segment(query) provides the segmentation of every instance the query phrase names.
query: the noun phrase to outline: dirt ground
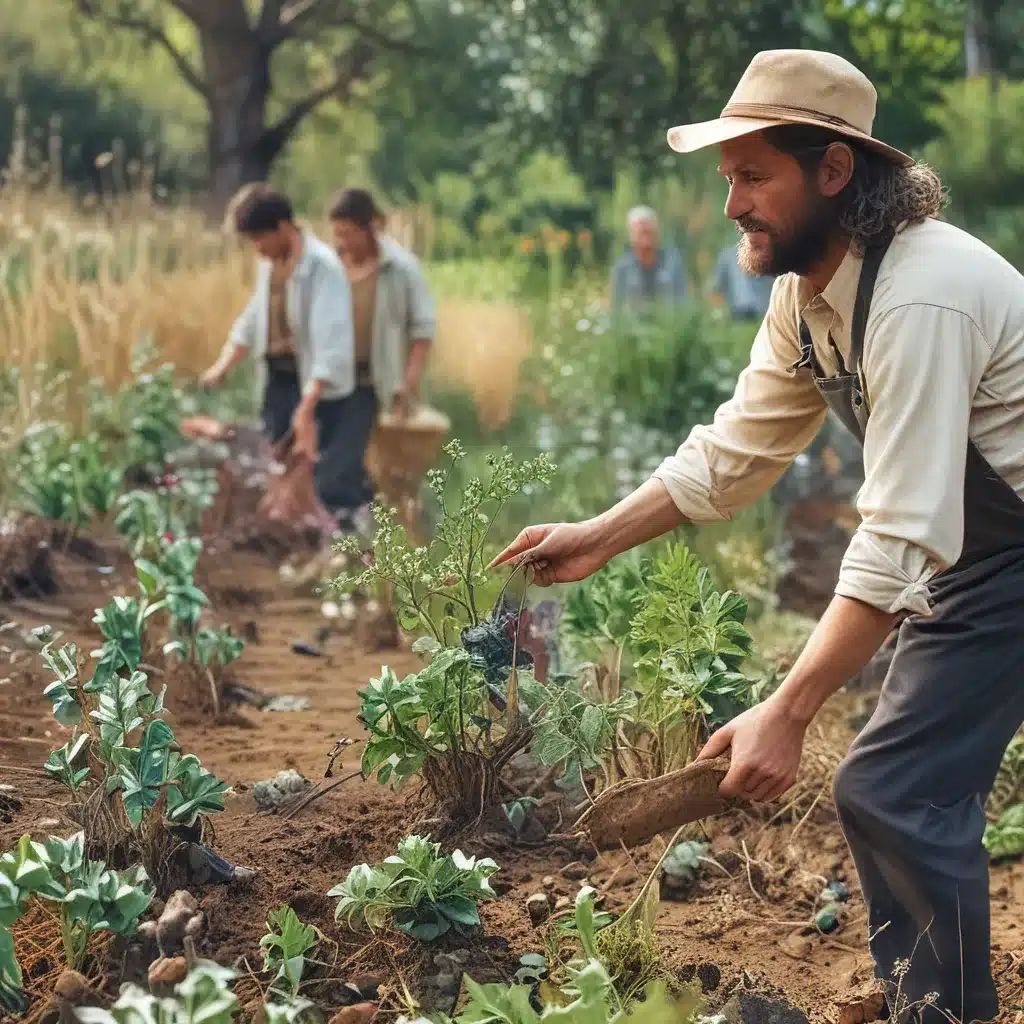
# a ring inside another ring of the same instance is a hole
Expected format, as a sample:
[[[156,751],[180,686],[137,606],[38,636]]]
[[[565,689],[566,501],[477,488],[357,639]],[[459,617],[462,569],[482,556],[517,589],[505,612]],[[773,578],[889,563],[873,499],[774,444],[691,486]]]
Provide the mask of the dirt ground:
[[[210,921],[202,954],[243,967],[242,1002],[258,998],[259,943],[267,911],[286,902],[325,935],[329,967],[314,997],[325,1010],[353,1001],[343,983],[371,975],[385,981],[397,1011],[403,981],[415,992],[432,969],[429,956],[408,943],[359,940],[337,926],[328,892],[356,862],[379,860],[422,817],[415,791],[394,794],[374,782],[349,781],[290,820],[256,812],[251,785],[289,767],[320,783],[331,747],[339,737],[361,738],[357,692],[385,661],[401,672],[419,663],[409,651],[368,651],[353,638],[330,638],[323,658],[293,654],[291,641],[310,638],[319,623],[319,598],[290,595],[271,558],[253,552],[208,557],[204,584],[216,601],[216,617],[255,637],[237,666],[238,681],[264,692],[307,697],[313,709],[291,713],[234,708],[219,724],[196,718],[168,693],[169,721],[183,747],[233,788],[225,813],[215,816],[215,848],[231,862],[257,868],[256,880],[247,886],[210,886],[197,893]],[[708,823],[713,859],[684,899],[662,901],[657,926],[666,964],[684,980],[699,980],[713,1009],[740,985],[778,993],[815,1022],[839,1022],[838,1002],[870,975],[865,912],[851,861],[824,793],[815,807],[811,798],[770,824],[773,811],[734,812]],[[581,860],[579,850],[485,838],[467,848],[495,857],[502,869],[495,879],[501,899],[483,906],[484,939],[445,945],[466,947],[467,969],[481,981],[509,979],[521,954],[544,950],[544,930],[531,925],[525,902],[531,894],[547,891],[572,898],[585,877],[605,895],[609,910],[627,907],[657,857],[657,847]],[[38,657],[25,653],[0,687],[0,781],[15,792],[0,791],[0,849],[8,849],[22,833],[68,830],[60,815],[60,787],[31,772],[63,738],[50,713]],[[1019,908],[1024,906],[1024,865],[994,867],[992,879],[993,957],[1007,1022],[1024,1020],[1024,947]],[[97,644],[91,611],[125,586],[127,562],[106,552],[116,571],[104,573],[95,556],[55,555],[60,591],[50,601],[66,610],[68,618],[49,620],[88,651]],[[852,892],[838,931],[826,937],[808,927],[819,891],[831,879],[846,882]],[[822,732],[838,750],[853,736],[847,724],[857,697],[840,697]],[[49,608],[0,605],[2,617],[29,628],[45,622]],[[53,984],[54,964],[34,956],[26,985],[39,996]],[[113,945],[103,965],[105,988],[115,992],[124,968]],[[336,778],[358,767],[358,745],[335,770]],[[16,931],[23,955],[31,942]],[[16,648],[8,633],[0,642]]]

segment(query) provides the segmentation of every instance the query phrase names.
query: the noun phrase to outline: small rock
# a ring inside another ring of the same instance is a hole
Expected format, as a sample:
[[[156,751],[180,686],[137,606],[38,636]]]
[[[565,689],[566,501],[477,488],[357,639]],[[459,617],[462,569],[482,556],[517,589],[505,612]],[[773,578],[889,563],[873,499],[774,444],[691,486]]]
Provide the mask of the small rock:
[[[886,1011],[886,1003],[884,987],[880,981],[871,980],[855,992],[837,1001],[836,1005],[839,1010],[839,1024],[869,1024],[883,1019],[883,1015]]]
[[[196,915],[202,917],[198,903],[194,896],[186,890],[178,890],[171,895],[157,923],[156,936],[161,954],[165,957],[182,950],[187,927]]]
[[[72,1006],[78,1006],[89,1002],[96,994],[85,977],[79,973],[71,970],[65,970],[58,979],[54,988],[54,996]]]
[[[258,873],[256,869],[238,865],[234,867],[232,879],[232,883],[240,885],[246,885],[251,883],[256,877]]]
[[[329,1024],[370,1024],[377,1012],[377,1003],[364,1002],[343,1008],[330,1018]]]
[[[542,886],[545,890],[550,891],[554,889],[556,884],[556,881],[554,877],[549,875],[544,877],[542,880]]]
[[[813,947],[811,941],[807,938],[799,930],[792,933],[779,942],[780,949],[787,955],[795,959],[806,959],[810,956]]]
[[[571,903],[570,899],[565,896],[559,896],[555,902],[554,911],[559,912],[570,907]]]
[[[36,828],[42,831],[59,827],[61,823],[58,819],[52,818],[46,818],[38,821]]]
[[[188,973],[188,969],[185,958],[181,956],[171,958],[162,957],[153,962],[149,969],[148,978],[150,987],[161,986],[169,987],[177,984],[184,980]]]
[[[551,904],[548,896],[542,893],[532,894],[527,900],[526,904],[532,924],[536,926],[539,925],[549,917],[551,912]]]
[[[449,995],[457,995],[461,986],[461,975],[445,972],[437,974],[434,980],[437,987],[442,992]]]
[[[297,796],[307,791],[312,783],[298,772],[292,769],[286,769],[278,772],[273,778],[256,782],[251,789],[258,811],[267,812],[279,810]]]
[[[576,861],[567,865],[561,869],[561,874],[569,879],[578,880],[586,878],[590,869],[580,861]]]

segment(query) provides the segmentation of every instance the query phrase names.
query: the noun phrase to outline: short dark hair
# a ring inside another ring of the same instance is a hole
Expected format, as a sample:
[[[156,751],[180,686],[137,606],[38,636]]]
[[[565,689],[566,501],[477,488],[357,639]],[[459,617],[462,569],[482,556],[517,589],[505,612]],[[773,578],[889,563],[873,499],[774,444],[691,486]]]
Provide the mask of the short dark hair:
[[[294,222],[294,213],[292,204],[283,193],[271,186],[263,184],[253,187],[243,196],[234,211],[234,221],[236,232],[249,236],[262,234],[274,231],[283,223]]]
[[[829,146],[838,142],[851,147],[855,159],[852,178],[841,194],[836,207],[840,226],[859,249],[865,248],[906,220],[913,222],[937,216],[945,205],[947,198],[940,179],[931,168],[918,161],[907,168],[852,138],[823,127],[795,124],[770,126],[763,133],[765,140],[774,148],[796,159],[806,174],[814,173]]]
[[[383,216],[372,194],[367,190],[359,188],[345,188],[334,197],[329,206],[329,218],[333,221],[349,221],[364,229],[368,229],[374,220]]]

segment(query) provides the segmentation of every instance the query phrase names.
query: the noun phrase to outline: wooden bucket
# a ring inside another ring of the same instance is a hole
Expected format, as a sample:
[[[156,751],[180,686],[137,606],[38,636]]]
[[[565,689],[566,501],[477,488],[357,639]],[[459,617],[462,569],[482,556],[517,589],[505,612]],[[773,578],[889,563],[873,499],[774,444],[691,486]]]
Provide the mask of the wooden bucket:
[[[427,470],[437,464],[450,427],[450,421],[442,412],[426,405],[419,405],[406,419],[399,419],[389,412],[382,412],[367,451],[366,465],[378,491],[388,503],[400,508],[402,503],[417,498],[422,479]]]

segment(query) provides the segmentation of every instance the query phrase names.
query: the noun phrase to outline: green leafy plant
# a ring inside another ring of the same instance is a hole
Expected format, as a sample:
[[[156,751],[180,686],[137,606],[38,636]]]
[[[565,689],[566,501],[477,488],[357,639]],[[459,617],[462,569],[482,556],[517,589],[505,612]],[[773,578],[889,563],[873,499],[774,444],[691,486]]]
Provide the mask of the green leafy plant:
[[[417,836],[410,836],[399,843],[397,854],[374,866],[362,864],[353,867],[345,881],[332,889],[327,895],[340,898],[334,915],[354,930],[364,926],[373,931],[390,926],[425,942],[434,941],[452,930],[461,931],[480,923],[478,904],[496,897],[488,880],[499,869],[492,859],[467,857],[458,850],[443,857],[439,845]]]
[[[217,483],[215,474],[209,470],[166,470],[156,476],[158,487],[154,490],[136,489],[120,495],[116,503],[115,527],[128,542],[134,557],[146,556],[155,559],[159,557],[162,547],[188,535],[199,523],[203,511],[211,505],[216,495]]]
[[[987,824],[982,842],[994,860],[1014,857],[1024,855],[1024,804],[1016,804],[1006,809],[997,822]]]
[[[87,953],[90,935],[101,930],[127,935],[134,934],[140,917],[153,898],[145,871],[139,866],[122,873],[107,870],[103,862],[86,859],[84,833],[80,832],[67,839],[52,836],[42,843],[34,842],[29,835],[23,836],[15,850],[0,856],[0,995],[9,1003],[22,1003],[18,994],[21,976],[7,929],[20,915],[29,897],[36,896],[59,904],[61,934],[67,966],[73,970],[79,969]]]
[[[83,1024],[201,1024],[230,1024],[234,1021],[240,1004],[231,987],[238,973],[234,970],[205,960],[196,962],[184,980],[175,987],[175,996],[161,998],[151,995],[144,989],[132,984],[124,985],[118,999],[109,1010],[83,1007],[76,1009],[76,1017]]]
[[[532,797],[524,797],[504,804],[503,808],[506,817],[516,837],[520,838],[523,834],[534,808],[538,805],[539,799]]]
[[[555,468],[545,454],[519,463],[505,448],[499,455],[487,455],[488,478],[472,477],[461,491],[457,507],[449,494],[452,471],[466,456],[459,441],[452,441],[443,448],[450,461],[446,468],[428,471],[427,484],[442,511],[433,540],[426,546],[414,546],[397,520],[397,511],[377,506],[374,510],[376,525],[372,558],[362,573],[342,575],[332,582],[332,589],[344,591],[382,585],[391,589],[402,628],[410,632],[425,631],[442,646],[455,646],[465,628],[480,626],[488,619],[485,597],[494,580],[485,569],[495,549],[490,540],[492,526],[501,509],[516,493],[550,483]],[[349,536],[341,541],[340,549],[360,558],[359,540]]]
[[[747,604],[740,594],[716,591],[708,571],[683,544],[672,544],[625,576],[617,598],[615,576],[609,574],[574,601],[569,633],[578,645],[588,641],[612,647],[614,664],[601,688],[605,704],[597,706],[581,693],[558,710],[559,726],[547,717],[537,730],[546,740],[538,755],[548,763],[562,759],[584,773],[602,761],[605,785],[617,778],[653,778],[687,764],[694,756],[706,731],[760,700],[762,685],[738,671],[753,645],[745,624]],[[628,633],[623,624],[631,610]]]
[[[320,935],[313,926],[303,924],[291,907],[286,905],[269,913],[267,919],[268,932],[260,939],[260,946],[264,951],[263,972],[275,971],[275,976],[269,987],[269,992],[277,999],[292,1001],[297,998],[308,953],[316,947]]]
[[[70,740],[63,746],[51,752],[44,764],[44,768],[49,775],[61,783],[73,793],[79,789],[90,772],[88,764],[76,768],[76,763],[81,764],[83,754],[87,749],[90,735],[82,733],[75,740]]]
[[[598,937],[602,932],[597,923],[594,889],[583,888],[575,903],[573,934],[579,943],[579,955],[561,967],[558,981],[540,981],[537,993],[542,1010],[535,1010],[533,1003],[533,986],[528,984],[500,985],[480,985],[468,978],[464,979],[469,999],[454,1024],[536,1024],[546,1020],[580,1024],[615,1024],[626,1020],[641,1024],[694,1024],[701,1006],[699,998],[691,994],[672,998],[663,982],[653,980],[635,992],[625,995],[621,993],[599,947]],[[538,969],[547,965],[543,962],[537,964]],[[529,981],[539,981],[534,975]]]
[[[153,875],[164,867],[159,846],[153,842],[155,833],[166,834],[166,846],[175,844],[167,830],[174,828],[192,828],[201,817],[223,810],[226,785],[202,767],[197,757],[180,752],[171,729],[163,719],[165,690],[155,693],[149,688],[147,675],[137,668],[142,651],[141,624],[146,617],[145,604],[129,599],[118,599],[96,616],[107,639],[99,651],[94,676],[87,684],[79,685],[80,657],[72,643],[54,650],[54,640],[44,646],[41,657],[58,679],[46,690],[65,721],[76,721],[76,733],[66,744],[51,753],[45,764],[46,772],[69,789],[78,819],[92,829],[103,822],[104,834],[88,836],[90,842],[115,847],[126,839]],[[95,813],[101,809],[111,810],[118,793],[122,816]],[[129,835],[123,837],[108,831],[120,820]],[[73,716],[69,710],[72,702],[79,711]]]
[[[50,872],[44,857],[29,835],[24,835],[20,840],[16,848],[0,856],[0,1008],[13,1014],[22,1014],[28,1009],[29,1000],[21,988],[22,972],[15,955],[14,943],[9,928],[19,918],[31,896],[50,884]]]
[[[504,589],[494,598],[495,581],[485,570],[492,552],[489,536],[495,515],[515,493],[548,481],[554,468],[544,456],[518,464],[507,452],[489,458],[489,477],[469,479],[457,505],[447,497],[450,474],[466,454],[456,441],[444,448],[450,460],[448,468],[428,473],[428,482],[443,511],[436,535],[430,546],[411,546],[392,509],[375,508],[377,527],[372,554],[364,557],[365,568],[360,574],[343,576],[333,582],[334,589],[381,588],[392,594],[400,623],[405,630],[426,632],[413,646],[429,663],[420,671],[401,679],[388,667],[361,692],[360,716],[371,733],[361,762],[364,775],[376,774],[379,781],[396,784],[420,774],[436,804],[455,822],[475,819],[489,810],[500,814],[498,777],[509,760],[529,743],[531,731],[520,710],[517,668],[527,668],[532,660],[517,644],[518,615],[504,602]],[[341,545],[354,556],[360,552],[357,539],[349,539]]]
[[[60,903],[61,932],[67,965],[72,971],[80,968],[87,952],[90,937],[94,932],[103,930],[126,936],[134,935],[140,917],[149,905],[153,896],[144,867],[137,866],[126,872],[109,871],[103,862],[86,859],[84,854],[85,832],[79,832],[67,840],[56,837],[47,838],[40,850],[50,871],[50,884],[38,890],[40,895]]]

